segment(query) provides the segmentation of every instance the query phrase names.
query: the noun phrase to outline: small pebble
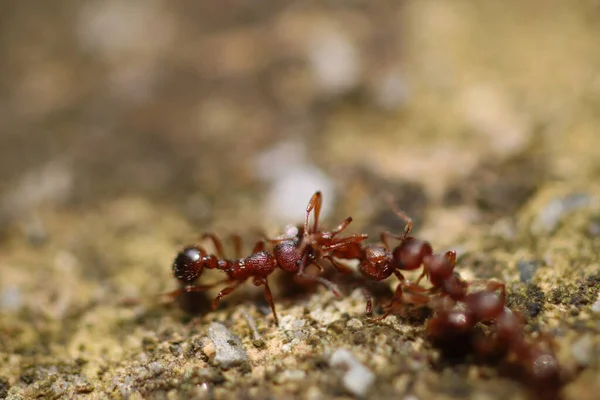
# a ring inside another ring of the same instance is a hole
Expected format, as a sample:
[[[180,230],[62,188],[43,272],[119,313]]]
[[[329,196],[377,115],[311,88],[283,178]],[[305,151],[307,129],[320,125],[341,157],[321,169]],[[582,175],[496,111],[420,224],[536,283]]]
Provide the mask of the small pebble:
[[[216,354],[214,360],[221,368],[226,369],[238,366],[249,368],[249,358],[239,338],[229,331],[224,325],[215,322],[210,325],[209,330],[209,336],[215,347]]]
[[[155,376],[160,375],[163,371],[163,365],[159,362],[151,362],[147,367],[151,373]]]
[[[533,224],[533,229],[536,231],[540,231],[543,233],[548,233],[554,231],[566,213],[586,207],[591,203],[592,199],[588,194],[582,193],[573,193],[561,198],[557,198],[549,202],[539,213]]]
[[[530,282],[540,265],[539,261],[530,261],[520,260],[517,264],[520,274],[520,278],[521,282]]]
[[[592,311],[596,313],[600,313],[600,293],[597,299],[593,304],[591,307]]]
[[[276,379],[277,383],[282,383],[290,381],[301,381],[305,379],[306,377],[306,372],[301,370],[284,370],[278,375]]]
[[[584,367],[589,365],[592,359],[593,355],[593,342],[592,337],[588,334],[581,337],[573,343],[571,347],[572,355],[579,365]]]
[[[370,388],[374,382],[375,376],[370,370],[354,358],[354,356],[347,350],[339,348],[333,353],[329,361],[331,367],[345,368],[345,372],[342,378],[342,382],[346,390],[358,397],[365,397],[368,393]]]
[[[358,330],[362,328],[363,326],[363,324],[359,319],[353,318],[346,323],[347,328],[351,329],[352,330]]]

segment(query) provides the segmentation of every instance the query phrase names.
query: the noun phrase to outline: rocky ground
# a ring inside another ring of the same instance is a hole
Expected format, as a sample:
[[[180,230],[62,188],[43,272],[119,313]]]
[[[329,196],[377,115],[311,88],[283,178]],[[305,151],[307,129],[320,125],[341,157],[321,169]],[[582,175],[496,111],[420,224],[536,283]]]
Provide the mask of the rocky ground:
[[[415,235],[430,241],[437,250],[457,249],[459,273],[467,279],[498,279],[507,282],[509,305],[528,317],[525,331],[534,340],[543,331],[554,339],[565,382],[559,393],[563,399],[595,399],[600,391],[600,137],[599,6],[594,0],[571,5],[558,1],[496,2],[441,1],[256,2],[120,1],[56,1],[52,3],[18,2],[0,4],[0,54],[0,244],[0,398],[165,399],[285,398],[516,399],[531,396],[526,383],[507,377],[502,362],[482,362],[469,352],[449,359],[426,339],[426,312],[412,309],[373,324],[364,317],[365,300],[357,285],[340,283],[345,296],[338,300],[325,289],[300,286],[278,275],[272,280],[280,323],[277,327],[260,291],[248,284],[210,312],[206,296],[182,297],[181,304],[163,304],[156,295],[177,287],[169,268],[177,251],[206,231],[242,234],[248,251],[259,230],[277,236],[287,224],[301,222],[308,197],[318,188],[324,192],[326,225],[332,226],[352,214],[351,232],[369,232],[375,241],[383,228],[399,232],[403,226],[383,200],[387,192],[415,219]]]

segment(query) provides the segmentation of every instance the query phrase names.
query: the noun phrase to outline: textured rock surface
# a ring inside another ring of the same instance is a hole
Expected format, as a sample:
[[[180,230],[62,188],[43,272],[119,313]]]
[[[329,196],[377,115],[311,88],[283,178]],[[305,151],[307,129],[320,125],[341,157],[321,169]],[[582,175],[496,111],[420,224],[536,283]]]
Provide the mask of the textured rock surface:
[[[600,391],[600,163],[599,9],[596,2],[484,1],[305,2],[285,8],[279,1],[211,3],[185,0],[57,2],[55,7],[29,2],[3,2],[0,29],[0,262],[0,398],[163,399],[287,398],[338,399],[351,397],[417,399],[523,399],[529,395],[523,384],[504,376],[500,363],[479,363],[470,353],[449,360],[427,341],[424,326],[428,314],[411,309],[373,325],[363,317],[365,298],[353,282],[339,281],[345,296],[338,301],[326,290],[294,283],[279,274],[271,279],[281,326],[276,327],[260,292],[249,282],[212,313],[205,295],[184,296],[175,304],[164,304],[156,295],[176,288],[169,265],[180,246],[198,240],[200,232],[241,233],[248,252],[261,229],[274,236],[303,217],[305,203],[316,188],[324,191],[327,227],[353,215],[351,230],[370,233],[375,241],[381,230],[401,231],[402,225],[382,199],[388,191],[415,220],[415,232],[441,251],[454,247],[460,255],[457,270],[466,278],[506,280],[509,304],[527,316],[527,335],[545,331],[556,341],[558,357],[568,381],[561,392],[565,399],[595,399]],[[374,383],[347,381],[350,371],[331,361],[341,348],[374,376]],[[389,287],[372,287],[378,306],[388,301]]]

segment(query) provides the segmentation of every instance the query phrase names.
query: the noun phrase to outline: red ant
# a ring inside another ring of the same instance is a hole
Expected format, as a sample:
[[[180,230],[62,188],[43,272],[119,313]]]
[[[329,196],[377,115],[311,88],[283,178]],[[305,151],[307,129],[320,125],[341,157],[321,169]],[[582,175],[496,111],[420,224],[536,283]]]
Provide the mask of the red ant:
[[[326,243],[325,249],[332,251],[330,255],[341,259],[357,259],[359,263],[359,270],[362,276],[369,280],[382,281],[394,274],[400,282],[396,289],[395,293],[386,313],[378,319],[386,318],[393,310],[395,305],[402,303],[405,297],[413,304],[425,305],[429,301],[428,290],[417,284],[413,283],[404,277],[401,271],[411,271],[419,268],[429,256],[433,255],[432,248],[428,242],[419,240],[409,235],[412,229],[412,219],[405,213],[397,208],[389,196],[388,201],[396,215],[406,222],[404,232],[400,235],[396,235],[389,232],[383,232],[380,237],[382,244],[362,245],[362,235],[359,240],[348,237],[336,243]],[[371,295],[365,290],[367,298],[366,315],[372,315]],[[451,251],[445,254],[449,260],[456,260],[455,252]],[[401,242],[392,249],[389,243],[390,238]],[[421,278],[427,274],[424,270]]]
[[[165,294],[173,298],[185,292],[207,291],[223,281],[208,285],[196,285],[192,283],[198,279],[205,269],[217,269],[226,273],[228,277],[224,282],[231,284],[220,291],[212,303],[213,310],[217,307],[223,297],[232,293],[237,287],[251,277],[255,286],[264,286],[264,295],[272,310],[276,324],[278,320],[272,295],[267,278],[277,268],[277,261],[272,255],[265,251],[265,243],[261,240],[255,245],[251,255],[245,258],[241,258],[242,242],[238,235],[231,236],[234,245],[236,260],[229,260],[225,258],[223,245],[221,241],[215,234],[208,233],[203,235],[203,239],[209,239],[213,242],[217,255],[209,254],[202,246],[189,246],[179,252],[173,263],[173,275],[184,285],[181,289]]]
[[[334,230],[329,232],[318,231],[318,224],[322,199],[321,192],[316,192],[307,205],[304,229],[298,231],[296,237],[268,240],[272,243],[276,243],[272,254],[265,251],[265,241],[259,241],[255,246],[251,255],[245,258],[241,257],[242,244],[239,235],[232,235],[237,260],[225,260],[222,242],[215,234],[209,233],[203,235],[203,239],[209,239],[213,242],[217,255],[208,254],[201,246],[189,246],[179,252],[173,263],[173,275],[184,285],[181,289],[165,294],[173,298],[185,292],[207,291],[221,282],[209,285],[196,285],[192,283],[199,278],[205,269],[217,269],[226,273],[228,277],[224,282],[232,285],[222,289],[212,303],[213,309],[217,307],[221,299],[232,292],[242,283],[251,277],[256,286],[264,286],[264,294],[271,307],[276,323],[278,322],[272,295],[267,278],[277,267],[305,278],[316,281],[326,286],[339,298],[340,293],[335,284],[326,279],[304,273],[305,267],[313,263],[322,268],[318,261],[323,258],[332,260],[329,248],[343,249],[344,245],[354,244],[366,239],[367,235],[353,235],[339,239],[335,237],[348,226],[352,219],[348,218]],[[313,227],[309,226],[310,212],[315,211]]]
[[[503,283],[492,281],[487,282],[484,289],[473,292],[468,291],[470,284],[462,279],[454,270],[456,263],[455,252],[448,252],[442,256],[433,254],[423,257],[423,274],[428,277],[432,285],[428,292],[433,294],[437,293],[438,297],[428,302],[436,314],[428,321],[427,328],[429,334],[433,339],[446,340],[472,332],[477,323],[496,325],[496,332],[475,344],[476,350],[481,354],[494,352],[514,355],[516,364],[524,369],[530,379],[536,384],[559,383],[559,373],[558,362],[550,350],[526,341],[522,332],[522,321],[519,315],[506,307],[506,289]]]

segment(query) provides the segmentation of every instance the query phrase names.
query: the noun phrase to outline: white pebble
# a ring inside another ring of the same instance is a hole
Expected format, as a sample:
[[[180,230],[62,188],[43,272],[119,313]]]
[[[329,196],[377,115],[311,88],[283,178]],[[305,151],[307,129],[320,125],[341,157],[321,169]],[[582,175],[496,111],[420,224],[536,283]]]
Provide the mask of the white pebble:
[[[591,308],[593,312],[598,313],[600,313],[600,294],[599,294],[597,299],[593,304]]]
[[[365,397],[367,394],[375,379],[375,375],[366,367],[354,358],[354,356],[347,350],[339,348],[332,355],[329,362],[332,367],[345,368],[346,370],[342,378],[342,382],[344,386],[349,392],[358,397]]]
[[[237,366],[249,367],[249,358],[239,338],[230,332],[224,325],[215,322],[210,325],[209,330],[209,336],[215,347],[216,352],[215,361],[219,366],[225,369]]]
[[[592,337],[588,334],[581,337],[573,343],[571,347],[572,355],[579,365],[584,367],[589,365],[593,356],[593,342]]]
[[[325,28],[320,34],[315,35],[309,46],[308,55],[309,61],[316,81],[322,91],[327,94],[332,95],[342,94],[355,87],[359,81],[361,70],[360,59],[354,46],[348,38],[348,37],[338,30]]]

